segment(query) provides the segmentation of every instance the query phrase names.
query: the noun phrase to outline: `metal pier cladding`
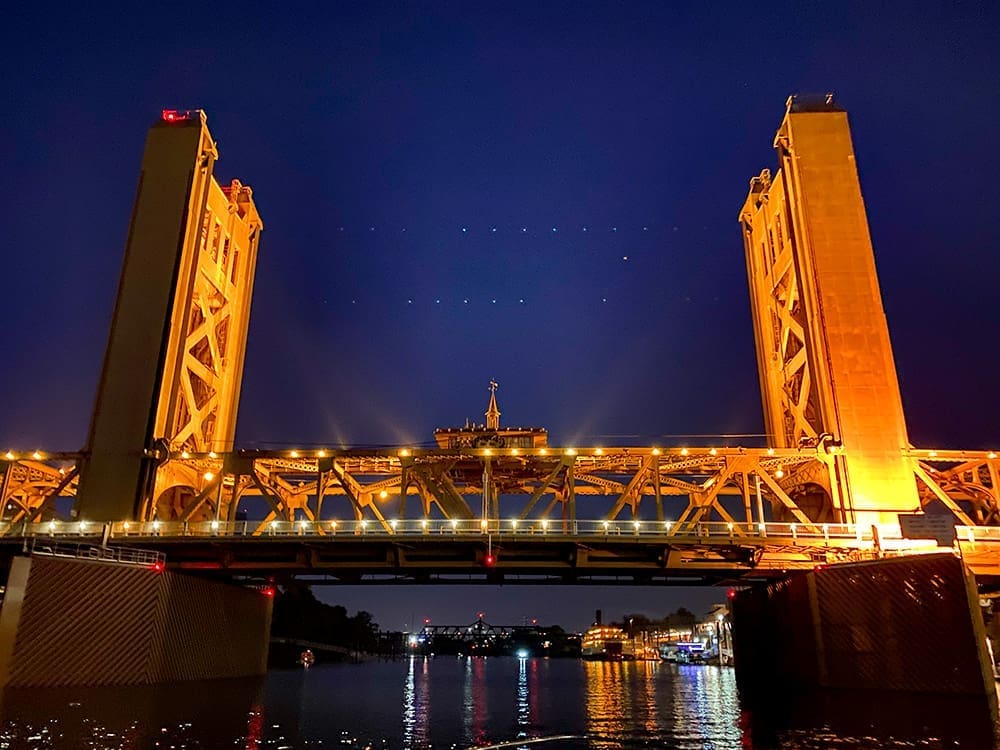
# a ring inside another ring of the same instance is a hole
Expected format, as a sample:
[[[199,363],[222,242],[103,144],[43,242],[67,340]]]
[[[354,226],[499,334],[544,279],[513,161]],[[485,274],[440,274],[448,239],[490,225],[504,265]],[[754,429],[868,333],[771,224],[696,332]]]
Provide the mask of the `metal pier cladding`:
[[[12,448],[0,454],[0,548],[10,569],[0,621],[0,683],[9,684],[125,683],[253,673],[263,669],[274,584],[295,578],[312,584],[383,583],[721,584],[734,587],[736,652],[752,655],[783,622],[794,622],[805,654],[836,654],[810,671],[789,660],[786,677],[817,685],[855,686],[971,693],[995,698],[977,595],[1000,576],[1000,462],[995,451],[917,448],[910,445],[846,112],[828,97],[790,97],[774,142],[781,168],[755,176],[737,219],[742,230],[767,446],[733,445],[555,446],[544,428],[501,426],[496,382],[492,382],[484,423],[436,430],[434,447],[407,445],[375,450],[336,445],[241,451],[234,439],[257,257],[263,226],[251,189],[237,179],[221,186],[213,175],[219,153],[203,112],[166,110],[148,133],[112,324],[86,447],[76,454]],[[937,680],[934,671],[949,668],[923,652],[935,646],[906,632],[916,613],[925,624],[965,632],[954,656],[963,678]],[[746,655],[737,667],[748,681],[769,667]],[[58,653],[76,665],[68,676],[37,655]],[[890,648],[871,649],[876,626],[897,634]],[[891,663],[928,664],[908,683]],[[239,658],[227,645],[238,630],[239,642],[259,644]],[[204,598],[216,608],[202,620]]]

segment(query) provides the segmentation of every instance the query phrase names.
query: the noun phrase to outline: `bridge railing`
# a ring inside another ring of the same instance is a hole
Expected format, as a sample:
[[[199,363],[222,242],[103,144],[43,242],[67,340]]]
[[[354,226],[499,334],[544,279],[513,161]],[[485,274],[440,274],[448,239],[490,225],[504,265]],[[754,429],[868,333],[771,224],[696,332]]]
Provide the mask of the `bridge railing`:
[[[349,520],[293,521],[275,520],[263,525],[258,521],[168,521],[99,523],[86,521],[25,523],[0,525],[0,534],[16,537],[137,539],[176,538],[252,538],[265,539],[308,538],[323,539],[371,537],[483,538],[534,540],[581,537],[620,540],[702,541],[762,544],[773,543],[802,545],[835,543],[839,546],[871,547],[874,541],[871,526],[849,524],[801,523],[755,523],[621,519],[578,520],[547,518],[486,520],[485,519],[431,519]],[[885,529],[880,534],[880,543],[891,545],[904,543],[897,529]],[[1000,540],[1000,530],[981,527],[969,527],[976,534],[996,533],[992,538]]]
[[[1000,542],[1000,527],[994,526],[957,526],[955,527],[957,539],[961,542],[967,542],[971,543],[980,542]]]
[[[30,551],[32,555],[37,555],[116,563],[146,567],[164,566],[166,557],[161,551],[113,546],[101,546],[96,544],[55,540],[49,538],[37,537],[31,540]]]

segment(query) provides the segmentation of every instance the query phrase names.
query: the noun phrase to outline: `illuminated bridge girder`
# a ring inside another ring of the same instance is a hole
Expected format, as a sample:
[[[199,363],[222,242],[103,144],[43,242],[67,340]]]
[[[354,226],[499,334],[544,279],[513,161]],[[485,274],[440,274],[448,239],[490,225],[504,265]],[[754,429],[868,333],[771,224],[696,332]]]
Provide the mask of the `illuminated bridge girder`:
[[[718,521],[741,524],[769,521],[851,523],[849,515],[818,516],[801,500],[817,489],[836,494],[842,453],[811,449],[712,448],[608,448],[565,452],[554,449],[546,456],[536,451],[504,456],[474,448],[462,452],[434,450],[332,451],[294,451],[172,454],[161,458],[160,474],[171,477],[160,496],[145,498],[143,515],[131,521],[235,521],[252,497],[264,501],[267,512],[254,517],[258,534],[273,520],[369,519],[387,529],[392,518],[488,519],[619,520],[623,517],[687,522]],[[1000,521],[1000,463],[993,451],[935,451],[912,449],[904,453],[923,507],[941,504],[962,526],[995,525]],[[56,497],[72,498],[76,489],[79,454],[37,454],[0,460],[0,491],[6,520],[15,524],[57,517]],[[483,505],[484,479],[498,493],[494,502]]]

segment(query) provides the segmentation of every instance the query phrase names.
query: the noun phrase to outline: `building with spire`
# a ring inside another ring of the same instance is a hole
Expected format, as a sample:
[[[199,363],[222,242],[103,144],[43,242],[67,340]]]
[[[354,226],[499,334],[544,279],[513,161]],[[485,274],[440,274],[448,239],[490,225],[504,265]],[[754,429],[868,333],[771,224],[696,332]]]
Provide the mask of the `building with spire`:
[[[496,397],[496,390],[498,386],[495,380],[491,380],[489,388],[491,393],[488,407],[485,413],[486,419],[486,428],[490,430],[499,430],[499,418],[501,414],[498,408]]]
[[[496,392],[499,386],[495,380],[491,380],[489,386],[490,396],[485,416],[486,420],[485,424],[474,424],[467,420],[464,427],[456,428],[440,428],[434,431],[435,439],[439,447],[444,449],[453,448],[539,448],[547,446],[547,429],[539,427],[500,427],[500,419],[501,413],[498,407]]]

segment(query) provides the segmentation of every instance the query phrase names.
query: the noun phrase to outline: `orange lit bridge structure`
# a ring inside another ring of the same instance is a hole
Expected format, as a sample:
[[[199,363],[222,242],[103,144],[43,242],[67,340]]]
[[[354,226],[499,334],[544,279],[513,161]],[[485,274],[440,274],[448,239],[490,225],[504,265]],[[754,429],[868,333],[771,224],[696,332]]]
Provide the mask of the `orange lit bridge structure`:
[[[0,550],[9,566],[0,623],[0,683],[30,685],[123,683],[260,673],[264,668],[273,586],[239,587],[228,582],[395,583],[763,583],[735,594],[734,626],[746,665],[775,638],[803,647],[783,666],[770,661],[744,669],[767,677],[782,669],[821,686],[868,687],[970,691],[996,702],[972,572],[982,587],[1000,579],[1000,463],[994,450],[915,449],[909,441],[846,113],[830,97],[790,99],[774,142],[781,168],[753,177],[740,219],[768,445],[552,446],[544,430],[501,427],[494,382],[484,425],[438,430],[435,448],[352,449],[332,445],[269,451],[238,450],[234,437],[258,247],[263,226],[251,189],[235,179],[223,186],[214,177],[218,151],[202,111],[168,112],[149,130],[112,324],[87,443],[79,454],[11,449],[0,455]],[[938,631],[962,646],[941,665]],[[67,548],[97,563],[55,560]],[[845,677],[838,667],[866,664]],[[893,648],[862,648],[882,640]]]
[[[63,537],[146,546],[169,551],[170,565],[239,577],[281,572],[332,581],[386,576],[394,580],[443,580],[447,574],[510,582],[521,576],[566,581],[593,580],[597,575],[639,580],[713,580],[807,567],[823,562],[927,549],[930,540],[957,547],[984,573],[991,572],[1000,519],[1000,461],[994,451],[926,450],[909,445],[846,114],[829,99],[791,99],[774,143],[782,168],[755,177],[739,217],[743,232],[768,446],[551,447],[544,431],[501,427],[493,382],[485,425],[437,431],[437,448],[236,450],[233,443],[257,250],[263,225],[249,188],[236,180],[223,188],[213,177],[218,153],[202,112],[166,112],[149,133],[118,298],[87,446],[80,454],[8,451],[0,456],[0,530],[11,549],[24,537]]]
[[[72,488],[77,456],[32,457],[17,463],[24,479],[10,484],[20,491],[0,528],[10,544],[26,536],[135,546],[167,551],[171,566],[230,578],[299,577],[312,582],[411,582],[711,583],[764,580],[823,564],[932,549],[952,536],[973,565],[1000,537],[989,524],[997,504],[985,475],[997,468],[989,452],[906,452],[923,503],[950,511],[936,517],[943,532],[903,536],[899,524],[862,524],[828,505],[821,514],[798,499],[813,497],[835,479],[843,454],[833,445],[789,449],[729,447],[669,448],[477,448],[366,450],[326,449],[172,455],[162,464],[188,476],[187,494],[170,493],[171,502],[184,498],[172,513],[162,506],[130,520],[61,519],[49,511],[57,494]],[[250,521],[243,509],[255,507],[261,511]]]

